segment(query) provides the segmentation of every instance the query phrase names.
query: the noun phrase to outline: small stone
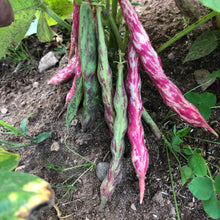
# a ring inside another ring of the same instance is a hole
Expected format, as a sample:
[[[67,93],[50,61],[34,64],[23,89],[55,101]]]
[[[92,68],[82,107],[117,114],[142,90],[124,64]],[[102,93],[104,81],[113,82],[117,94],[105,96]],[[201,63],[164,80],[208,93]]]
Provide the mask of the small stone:
[[[89,219],[86,215],[86,219],[84,220],[89,220]]]
[[[39,82],[34,82],[33,84],[33,88],[38,88],[39,86]]]
[[[78,120],[77,119],[73,119],[71,123],[71,125],[76,126],[78,122]]]
[[[137,210],[135,204],[133,204],[135,203],[131,204],[131,209],[135,211]]]
[[[168,54],[168,59],[172,61],[175,59],[175,56],[172,52]]]
[[[211,75],[209,71],[205,69],[198,69],[200,70],[196,70],[194,73],[194,76],[196,81],[199,85],[203,84],[205,84],[201,86],[201,90],[204,91],[211,85],[215,82],[216,78],[212,79],[210,78],[206,78]],[[209,83],[205,83],[209,81],[210,81]]]
[[[58,142],[55,142],[51,145],[50,150],[53,151],[59,151],[60,147]]]
[[[99,180],[102,182],[107,174],[109,165],[109,163],[105,162],[101,162],[97,164],[96,169],[96,174]]]
[[[8,109],[4,107],[1,109],[1,113],[4,115],[8,113]]]
[[[188,205],[189,207],[193,207],[194,205],[194,203],[193,202],[189,202]]]
[[[58,60],[55,55],[54,52],[51,51],[49,52],[41,58],[40,62],[39,63],[39,67],[38,65],[39,72],[42,72],[47,69],[55,65],[58,61]]]

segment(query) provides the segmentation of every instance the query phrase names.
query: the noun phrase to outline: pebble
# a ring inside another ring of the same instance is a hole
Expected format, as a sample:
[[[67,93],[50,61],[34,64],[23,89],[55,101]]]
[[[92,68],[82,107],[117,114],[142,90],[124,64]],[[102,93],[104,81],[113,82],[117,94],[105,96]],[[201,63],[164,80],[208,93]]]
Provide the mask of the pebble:
[[[131,204],[131,209],[135,211],[137,210],[135,204],[133,204],[135,203]]]
[[[96,174],[99,180],[102,182],[107,174],[108,169],[109,165],[109,163],[107,162],[101,162],[97,164],[96,169]]]
[[[33,84],[33,88],[38,88],[39,86],[39,82],[34,82]]]
[[[60,147],[58,142],[55,142],[51,145],[50,150],[53,151],[59,151]]]
[[[55,65],[58,61],[58,60],[55,55],[54,52],[51,51],[49,52],[41,58],[40,62],[39,63],[38,69],[40,73],[49,68]]]
[[[4,115],[8,113],[8,109],[4,107],[1,109],[1,113]]]
[[[211,85],[215,82],[216,78],[212,79],[210,78],[206,78],[211,75],[209,71],[205,69],[199,69],[194,72],[194,76],[196,81],[199,85],[203,84],[201,87],[201,90],[204,91]],[[208,83],[205,82],[211,81]],[[205,85],[204,83],[205,83],[207,83]]]
[[[168,59],[172,61],[175,59],[175,56],[172,52],[168,54]]]

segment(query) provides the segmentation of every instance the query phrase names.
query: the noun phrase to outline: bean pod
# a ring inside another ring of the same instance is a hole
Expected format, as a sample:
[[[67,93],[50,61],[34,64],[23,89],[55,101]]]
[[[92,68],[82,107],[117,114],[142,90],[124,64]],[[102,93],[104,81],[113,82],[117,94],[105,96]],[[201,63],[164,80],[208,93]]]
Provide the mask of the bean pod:
[[[95,120],[96,109],[98,100],[97,99],[99,92],[99,86],[96,74],[97,66],[97,61],[96,38],[96,33],[94,20],[92,11],[90,5],[87,3],[83,2],[80,7],[79,33],[79,37],[78,44],[79,51],[81,63],[81,69],[83,77],[84,98],[83,105],[82,126],[84,131],[90,128]]]
[[[110,196],[112,195],[116,187],[116,185],[119,179],[122,169],[122,160],[124,149],[124,136],[126,132],[127,128],[127,120],[126,116],[127,112],[127,98],[124,86],[123,75],[123,67],[122,63],[118,63],[118,77],[116,85],[116,89],[114,99],[114,107],[116,112],[116,116],[114,124],[114,134],[112,140],[110,150],[111,148],[112,158],[109,167],[107,176],[105,178],[102,183],[100,188],[101,192],[101,201],[100,210],[102,210]]]
[[[112,77],[112,73],[108,60],[108,53],[107,48],[105,43],[105,39],[104,32],[101,19],[101,8],[97,8],[97,19],[98,39],[98,66],[97,73],[98,79],[102,89],[102,99],[104,104],[105,112],[105,118],[106,122],[109,127],[111,136],[112,137],[114,132],[113,127],[114,126],[115,114],[113,104],[113,96]]]
[[[164,73],[162,68],[160,59],[158,55],[151,45],[149,38],[141,23],[135,10],[131,4],[128,0],[119,0],[120,5],[126,22],[130,31],[131,37],[132,42],[137,53],[139,54],[141,62],[144,68],[157,88],[166,104],[173,109],[176,114],[190,125],[197,127],[203,127],[205,128],[217,136],[217,133],[209,126],[196,107],[186,100],[179,89],[170,81]]]
[[[141,121],[141,117],[143,109],[143,106],[141,98],[141,81],[139,73],[139,59],[134,48],[131,42],[128,47],[127,58],[128,69],[126,81],[126,89],[128,97],[128,110],[129,120],[128,131],[128,135],[132,148],[132,160],[138,179],[139,177],[140,200],[140,204],[142,203],[144,195],[145,187],[145,177],[149,162],[149,157],[148,152],[145,146],[144,139],[144,132],[143,127]]]

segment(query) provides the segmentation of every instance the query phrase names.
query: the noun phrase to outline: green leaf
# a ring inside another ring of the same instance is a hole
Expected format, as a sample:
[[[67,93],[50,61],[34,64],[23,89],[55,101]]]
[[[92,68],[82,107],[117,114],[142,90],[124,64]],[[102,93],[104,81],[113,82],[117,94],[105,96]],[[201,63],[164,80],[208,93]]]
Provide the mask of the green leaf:
[[[81,5],[82,1],[83,0],[74,0],[77,5]]]
[[[5,149],[0,148],[0,171],[10,171],[16,168],[18,165],[20,157],[19,154],[15,153],[11,153],[4,150]]]
[[[220,195],[220,174],[218,174],[215,179],[215,188],[216,192]]]
[[[24,132],[22,133],[27,134],[27,129],[26,125],[27,127],[27,122],[28,118],[32,116],[34,113],[30,113],[32,114],[29,114],[26,118],[21,121],[20,128],[21,132]]]
[[[200,112],[205,119],[206,120],[208,120],[210,116],[211,112],[211,107],[213,107],[216,103],[216,96],[212,93],[205,92],[205,93],[200,94],[192,92],[188,93],[185,96],[187,100],[197,107]]]
[[[220,12],[220,1],[218,0],[199,0],[203,5],[217,12]]]
[[[198,37],[192,45],[188,53],[183,62],[183,63],[194,60],[198,59],[205,56],[209,54],[214,50],[216,49],[217,45],[217,39],[215,34],[211,31],[205,31]]]
[[[65,19],[73,12],[73,4],[71,0],[45,0],[46,3],[48,3],[49,8],[52,10],[59,16],[64,20]],[[45,16],[45,17],[49,26],[56,25],[57,23],[53,18],[48,15]]]
[[[41,11],[40,16],[38,20],[37,31],[37,36],[41,43],[42,42],[50,42],[52,40],[53,36],[57,35],[56,34],[49,26],[44,16],[44,12]]]
[[[51,132],[46,132],[39,134],[36,138],[36,143],[38,144],[42,142],[48,138],[49,138],[49,137],[51,134]]]
[[[193,174],[192,169],[189,167],[185,165],[185,166],[180,167],[181,177],[181,181],[183,186],[191,177],[192,179]]]
[[[10,0],[11,5],[13,9],[15,15],[15,19],[10,26],[2,28],[0,28],[0,40],[1,38],[0,45],[0,58],[5,54],[9,45],[14,44],[12,45],[17,45],[24,37],[31,23],[35,13],[39,5],[39,1],[37,0]]]
[[[187,155],[192,155],[193,154],[193,150],[192,149],[189,145],[185,145],[184,148],[184,153]]]
[[[77,112],[78,108],[82,98],[83,92],[82,81],[82,77],[77,77],[76,80],[76,90],[67,108],[66,123],[67,127],[67,131],[69,130],[69,126],[71,122],[75,116]]]
[[[219,219],[220,217],[220,201],[218,200],[217,199],[216,194],[215,196],[214,192],[209,200],[204,200],[202,201],[203,207],[205,211],[211,218],[215,219]]]
[[[180,137],[185,137],[188,132],[189,132],[190,128],[188,127],[186,127],[182,129],[177,131],[176,135]]]
[[[50,184],[36,176],[24,173],[4,171],[0,173],[0,219],[10,220],[19,219],[28,219],[29,215],[33,210],[53,204],[54,196],[53,192],[51,188]]]
[[[26,137],[26,135],[17,129],[13,126],[7,123],[0,120],[0,125],[1,125],[6,129],[12,132],[14,133],[12,134],[20,135]]]
[[[177,145],[179,145],[184,142],[177,136],[173,136],[172,139],[172,144],[173,148],[176,152],[180,152],[180,147]]]
[[[216,77],[220,78],[220,70],[216,70],[218,71],[213,71],[211,75],[207,76],[207,78],[218,78]]]
[[[194,154],[193,155],[189,157],[188,162],[189,165],[193,172],[196,176],[201,177],[205,176],[207,173],[207,167],[206,162],[203,157],[199,154],[196,153]]]
[[[189,184],[188,182],[188,187],[191,193],[197,198],[201,200],[209,200],[213,194],[214,190],[212,180],[206,177],[195,177]]]

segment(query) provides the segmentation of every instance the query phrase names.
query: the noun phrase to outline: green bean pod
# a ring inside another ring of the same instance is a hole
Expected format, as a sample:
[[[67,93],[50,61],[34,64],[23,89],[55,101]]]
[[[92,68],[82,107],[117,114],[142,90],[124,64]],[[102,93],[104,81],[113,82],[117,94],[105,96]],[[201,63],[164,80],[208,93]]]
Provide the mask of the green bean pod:
[[[127,128],[127,98],[124,85],[123,76],[123,64],[120,62],[118,65],[118,77],[116,85],[116,89],[114,99],[114,106],[116,113],[116,115],[114,125],[114,133],[111,144],[111,148],[112,158],[109,167],[107,176],[105,178],[102,183],[100,188],[101,192],[101,202],[100,209],[101,211],[104,207],[108,199],[112,194],[114,191],[116,187],[117,182],[122,170],[122,161],[124,150],[124,136],[126,132]]]
[[[83,77],[84,100],[83,103],[82,126],[83,130],[85,131],[90,128],[95,120],[96,109],[98,100],[99,86],[96,74],[97,66],[97,58],[96,39],[96,35],[95,24],[92,11],[90,5],[87,3],[83,2],[80,8],[79,31],[78,45],[81,63],[81,69]]]
[[[114,126],[115,114],[113,104],[113,96],[112,77],[112,73],[108,60],[108,56],[107,45],[106,47],[104,32],[102,24],[101,15],[101,9],[99,6],[97,9],[97,19],[98,39],[98,66],[97,73],[98,79],[102,89],[102,98],[105,110],[105,119],[108,126],[110,130],[111,137],[113,136],[114,130]]]

